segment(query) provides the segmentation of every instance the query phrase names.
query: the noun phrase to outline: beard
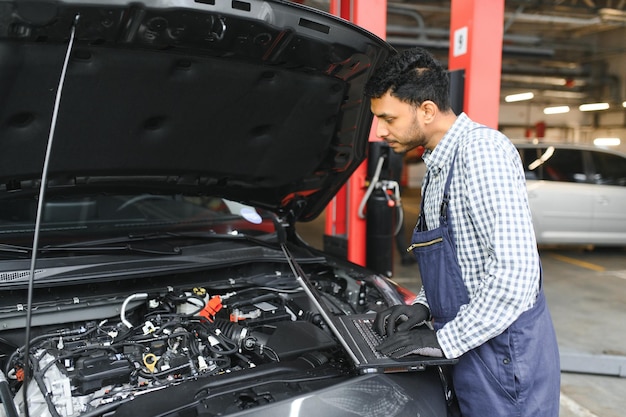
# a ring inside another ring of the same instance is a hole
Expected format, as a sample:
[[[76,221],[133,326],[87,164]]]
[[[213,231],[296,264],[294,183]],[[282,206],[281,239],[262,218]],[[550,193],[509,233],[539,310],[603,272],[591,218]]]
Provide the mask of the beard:
[[[425,147],[428,140],[423,130],[420,125],[416,115],[414,115],[410,125],[402,134],[395,136],[395,139],[385,139],[385,140],[393,151],[397,153],[404,153],[420,146]]]

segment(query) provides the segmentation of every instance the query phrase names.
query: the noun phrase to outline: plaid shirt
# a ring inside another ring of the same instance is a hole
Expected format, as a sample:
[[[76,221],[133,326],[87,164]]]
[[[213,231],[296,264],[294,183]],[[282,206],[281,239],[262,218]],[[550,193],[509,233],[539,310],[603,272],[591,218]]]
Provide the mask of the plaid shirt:
[[[520,314],[532,307],[538,294],[540,285],[540,264],[527,196],[524,171],[517,150],[508,138],[496,130],[484,127],[470,120],[465,114],[461,114],[433,151],[426,151],[423,157],[430,177],[424,204],[426,222],[429,230],[439,227],[439,211],[445,183],[455,151],[458,149],[453,176],[450,187],[450,208],[452,232],[456,242],[457,257],[470,301],[461,307],[456,317],[437,332],[437,337],[445,355],[450,358],[458,357],[501,333],[515,321]],[[415,301],[428,305],[423,288]]]

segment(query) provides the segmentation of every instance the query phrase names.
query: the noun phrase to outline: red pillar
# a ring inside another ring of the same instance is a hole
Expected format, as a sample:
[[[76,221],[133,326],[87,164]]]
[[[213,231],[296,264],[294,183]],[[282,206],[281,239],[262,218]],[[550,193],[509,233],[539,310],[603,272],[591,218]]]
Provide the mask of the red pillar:
[[[366,220],[358,218],[358,208],[366,190],[367,162],[363,162],[351,177],[346,186],[342,188],[326,210],[326,221],[325,234],[330,235],[347,234],[347,259],[359,265],[366,266]],[[386,30],[387,0],[330,0],[330,13],[345,19],[383,38],[386,36]],[[375,124],[370,133],[370,141],[379,140],[375,135]]]
[[[464,112],[475,121],[494,128],[498,126],[502,53],[503,30],[504,22],[504,0],[451,0],[451,9],[449,70],[465,69]]]

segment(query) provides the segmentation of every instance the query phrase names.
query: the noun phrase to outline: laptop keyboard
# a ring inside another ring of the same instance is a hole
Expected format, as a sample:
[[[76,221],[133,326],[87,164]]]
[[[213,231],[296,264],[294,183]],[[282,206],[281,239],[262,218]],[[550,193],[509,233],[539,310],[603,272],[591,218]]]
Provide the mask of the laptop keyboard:
[[[376,346],[378,346],[383,340],[381,336],[374,330],[372,325],[374,321],[371,319],[353,319],[355,326],[362,335],[364,340],[370,348],[370,349],[377,358],[385,357],[383,354],[376,350]]]

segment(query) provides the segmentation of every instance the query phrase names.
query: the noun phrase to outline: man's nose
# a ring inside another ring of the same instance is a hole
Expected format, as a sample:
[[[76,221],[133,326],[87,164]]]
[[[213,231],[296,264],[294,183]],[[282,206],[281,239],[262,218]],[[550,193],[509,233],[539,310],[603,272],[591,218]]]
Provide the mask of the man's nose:
[[[389,132],[387,128],[386,127],[384,122],[378,121],[376,129],[376,135],[380,138],[386,138],[389,134]]]

